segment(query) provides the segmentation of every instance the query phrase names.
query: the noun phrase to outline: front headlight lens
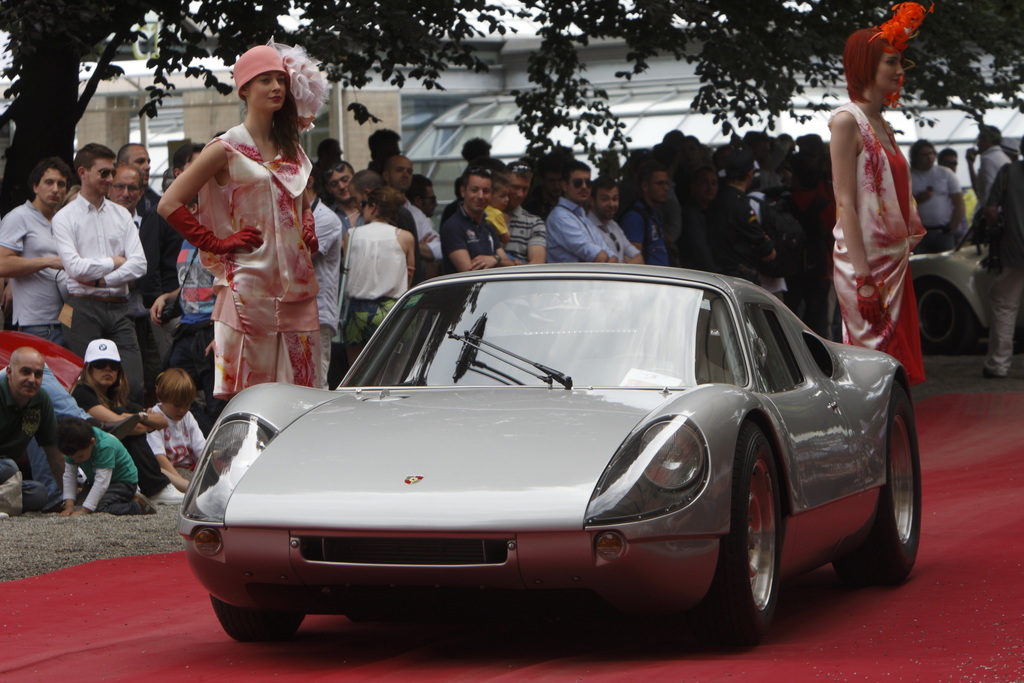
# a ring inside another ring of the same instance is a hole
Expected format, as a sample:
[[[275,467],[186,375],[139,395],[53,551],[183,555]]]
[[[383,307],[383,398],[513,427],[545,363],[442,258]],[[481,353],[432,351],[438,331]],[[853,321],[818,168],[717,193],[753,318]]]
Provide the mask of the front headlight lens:
[[[275,434],[254,416],[239,416],[227,419],[219,425],[208,441],[183,505],[183,514],[186,518],[222,524],[227,503],[235,487]]]
[[[644,449],[654,447],[657,452],[645,470],[643,475],[652,483],[667,490],[680,490],[692,483],[699,475],[702,468],[704,451],[703,439],[693,426],[685,422],[678,424],[667,422],[659,422],[647,429],[642,439]]]
[[[684,415],[670,418],[663,418],[634,433],[617,452],[597,485],[587,513],[587,524],[593,525],[636,521],[668,513],[689,504],[703,488],[709,467],[707,446],[702,432]]]

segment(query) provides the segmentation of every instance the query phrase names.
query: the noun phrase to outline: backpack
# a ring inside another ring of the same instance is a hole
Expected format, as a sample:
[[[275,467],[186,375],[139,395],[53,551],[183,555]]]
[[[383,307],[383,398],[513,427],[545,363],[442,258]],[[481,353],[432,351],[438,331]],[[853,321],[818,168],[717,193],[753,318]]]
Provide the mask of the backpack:
[[[758,203],[760,210],[760,222],[762,229],[775,244],[776,258],[770,261],[763,261],[758,264],[758,272],[769,277],[791,277],[803,272],[806,268],[806,233],[798,220],[787,208],[784,200],[787,195],[760,198],[756,196],[750,196]]]

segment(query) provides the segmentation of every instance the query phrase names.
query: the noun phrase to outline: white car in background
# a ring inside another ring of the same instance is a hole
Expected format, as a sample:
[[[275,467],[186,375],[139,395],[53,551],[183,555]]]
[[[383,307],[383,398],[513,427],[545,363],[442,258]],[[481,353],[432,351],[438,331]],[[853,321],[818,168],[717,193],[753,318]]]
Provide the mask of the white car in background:
[[[931,354],[954,355],[972,352],[987,334],[989,323],[989,290],[996,274],[987,271],[983,263],[988,253],[988,246],[962,243],[957,249],[940,253],[912,255],[910,259],[915,293],[917,298],[920,333],[923,352]],[[1018,328],[1024,328],[1024,306],[1018,318]]]

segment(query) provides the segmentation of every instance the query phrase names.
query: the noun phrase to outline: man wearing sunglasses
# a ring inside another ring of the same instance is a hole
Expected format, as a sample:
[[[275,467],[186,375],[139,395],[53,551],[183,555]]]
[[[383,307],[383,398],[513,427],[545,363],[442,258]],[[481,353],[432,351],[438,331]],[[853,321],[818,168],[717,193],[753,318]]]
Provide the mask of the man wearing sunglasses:
[[[138,402],[143,396],[143,366],[133,320],[129,316],[128,298],[129,286],[146,273],[147,263],[135,223],[127,210],[106,198],[113,184],[115,154],[102,144],[89,143],[77,152],[74,163],[81,180],[81,190],[78,196],[53,218],[53,231],[59,254],[67,275],[69,298],[61,314],[61,321],[68,348],[82,357],[92,339],[105,338],[113,340],[119,348],[131,386],[131,397]]]
[[[547,260],[552,263],[593,262],[618,262],[617,258],[609,254],[607,245],[599,229],[587,219],[587,207],[591,193],[591,169],[587,164],[573,159],[563,169],[562,196],[546,218],[547,236]]]

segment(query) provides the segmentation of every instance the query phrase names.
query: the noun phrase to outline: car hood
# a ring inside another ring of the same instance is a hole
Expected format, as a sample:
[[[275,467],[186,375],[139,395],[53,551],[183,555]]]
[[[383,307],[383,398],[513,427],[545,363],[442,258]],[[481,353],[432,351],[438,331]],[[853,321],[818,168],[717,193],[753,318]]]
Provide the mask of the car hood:
[[[347,390],[296,419],[272,441],[239,482],[226,509],[226,524],[305,528],[340,528],[348,530],[411,530],[422,529],[470,531],[581,529],[586,509],[599,477],[629,432],[673,396],[683,393],[644,389],[572,390],[533,388]]]

